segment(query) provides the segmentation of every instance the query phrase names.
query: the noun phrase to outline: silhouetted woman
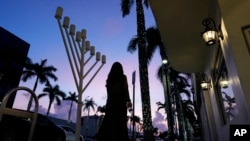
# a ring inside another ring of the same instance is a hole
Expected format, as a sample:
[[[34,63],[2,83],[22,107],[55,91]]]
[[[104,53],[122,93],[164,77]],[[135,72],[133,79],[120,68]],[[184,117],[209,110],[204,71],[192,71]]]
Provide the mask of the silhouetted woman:
[[[126,75],[124,75],[122,66],[119,62],[115,62],[112,66],[107,78],[106,82],[107,94],[106,109],[104,118],[102,124],[94,138],[94,141],[129,141],[127,126],[127,107],[131,107],[131,104],[129,96],[128,85]]]

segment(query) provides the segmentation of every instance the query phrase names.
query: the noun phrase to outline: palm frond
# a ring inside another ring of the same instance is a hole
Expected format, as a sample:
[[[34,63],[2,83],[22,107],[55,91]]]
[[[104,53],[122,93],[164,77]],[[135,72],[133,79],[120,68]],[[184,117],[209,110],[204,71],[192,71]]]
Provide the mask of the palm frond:
[[[25,83],[28,79],[35,77],[36,75],[34,72],[25,70],[23,72],[22,79]]]
[[[136,51],[138,43],[138,39],[137,36],[134,36],[129,42],[127,49],[128,52],[133,53],[135,51]]]
[[[41,59],[41,66],[45,66],[45,65],[47,61],[47,59],[43,59],[42,61]]]
[[[121,5],[120,3],[122,14],[123,18],[124,17],[130,14],[130,12],[131,8],[134,3],[134,0],[121,0]]]
[[[43,97],[49,95],[46,93],[42,93],[38,95],[38,99],[42,98]]]
[[[77,97],[78,99],[78,95],[76,95],[76,92],[71,93],[73,92],[69,92],[70,96],[65,97],[63,100],[68,100],[76,102],[78,101]]]

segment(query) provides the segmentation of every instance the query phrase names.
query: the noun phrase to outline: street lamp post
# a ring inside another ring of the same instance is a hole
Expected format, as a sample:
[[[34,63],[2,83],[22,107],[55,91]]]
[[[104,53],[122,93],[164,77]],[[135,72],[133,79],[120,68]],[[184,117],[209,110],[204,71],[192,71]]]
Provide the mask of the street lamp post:
[[[169,84],[167,82],[167,76],[168,74],[166,73],[167,69],[166,66],[168,61],[165,59],[163,60],[162,61],[162,80],[164,93],[165,105],[165,110],[167,114],[167,118],[168,120],[170,116],[169,109],[170,108],[172,107],[169,107],[169,103],[168,86]],[[169,122],[169,120],[167,121]],[[169,123],[167,124],[169,125]]]
[[[173,115],[172,109],[172,105],[171,90],[169,74],[169,66],[168,61],[169,60],[165,59],[163,60],[162,61],[162,81],[164,90],[165,106],[165,110],[167,114],[168,128],[170,136],[170,140],[173,140],[173,120],[172,113]]]
[[[82,101],[82,97],[83,93],[103,66],[106,62],[106,57],[105,55],[101,55],[100,51],[95,53],[95,48],[94,46],[90,46],[90,42],[86,40],[86,31],[87,30],[83,29],[80,31],[75,32],[75,25],[73,24],[70,25],[70,18],[66,16],[64,17],[63,24],[60,21],[62,17],[63,9],[62,7],[57,7],[55,18],[57,19],[59,27],[62,37],[67,55],[75,83],[78,93],[77,111],[76,128],[76,141],[80,141],[81,125],[81,115],[83,103]],[[102,59],[102,63],[90,79],[86,84],[84,87],[83,82],[84,79],[89,73],[97,64]],[[93,56],[96,56],[96,61],[84,74],[84,66],[90,61]],[[84,57],[87,52],[91,52],[89,57],[86,61]]]

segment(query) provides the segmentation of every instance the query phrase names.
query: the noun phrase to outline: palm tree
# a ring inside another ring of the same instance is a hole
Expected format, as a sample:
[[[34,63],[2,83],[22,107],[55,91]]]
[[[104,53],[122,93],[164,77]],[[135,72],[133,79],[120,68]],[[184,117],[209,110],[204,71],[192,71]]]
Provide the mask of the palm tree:
[[[141,126],[141,122],[139,121],[141,121],[140,117],[135,115],[131,114],[131,116],[128,116],[128,120],[130,121],[129,126],[130,124],[130,130],[132,133],[132,139],[133,137],[133,140],[136,135],[136,133],[140,132]],[[131,112],[132,114],[132,111]]]
[[[185,125],[187,133],[187,140],[190,140],[191,141],[193,137],[194,131],[193,127],[192,127],[195,123],[197,120],[194,107],[193,102],[190,100],[182,100],[182,104],[184,117],[185,121]]]
[[[77,102],[76,103],[78,102],[77,97],[78,99],[78,94],[77,96],[75,92],[73,93],[69,92],[70,96],[69,96],[63,99],[66,100],[70,100],[71,102],[68,116],[68,123],[70,123],[71,112],[73,104],[73,102]]]
[[[55,85],[54,87],[49,84],[48,83],[44,89],[43,88],[43,93],[42,93],[38,95],[38,99],[43,98],[41,97],[48,96],[49,98],[49,103],[47,111],[47,116],[48,118],[51,107],[52,103],[56,100],[58,106],[59,105],[61,104],[61,99],[62,99],[67,95],[62,91],[60,90],[58,85]]]
[[[181,73],[178,72],[174,70],[172,70],[174,73],[175,79],[172,81],[173,85],[173,94],[175,101],[177,115],[179,127],[179,136],[180,140],[185,141],[187,139],[186,135],[189,131],[186,130],[185,123],[185,119],[183,107],[182,102],[181,94],[185,94],[189,99],[191,95],[191,92],[185,88],[190,86],[186,78],[185,77],[180,75]]]
[[[189,74],[187,74],[181,73],[175,70],[170,66],[168,68],[169,80],[171,91],[170,97],[172,100],[172,104],[170,105],[174,104],[176,107],[176,109],[173,109],[173,113],[177,112],[178,114],[179,132],[180,138],[181,140],[185,140],[187,138],[184,136],[186,131],[184,121],[185,121],[184,117],[183,108],[181,101],[182,101],[181,94],[185,94],[187,98],[190,98],[191,96],[191,92],[185,88],[192,86],[188,83]],[[162,71],[159,68],[158,73],[158,78],[161,79],[162,74],[161,76]],[[171,138],[174,139],[173,136],[170,135]]]
[[[147,46],[146,50],[147,54],[147,60],[148,64],[149,64],[151,60],[156,49],[159,48],[161,58],[163,59],[161,60],[167,59],[167,53],[166,53],[164,45],[161,38],[160,33],[157,27],[152,26],[148,28],[147,27],[146,34],[146,38]],[[127,50],[132,53],[135,51],[136,51],[138,43],[138,36],[134,36],[130,41]]]
[[[170,139],[171,141],[174,136],[173,130],[174,124],[174,119],[172,110],[171,105],[172,105],[172,101],[171,94],[170,96],[171,91],[168,73],[168,66],[166,63],[163,68],[163,66],[159,68],[160,72],[160,80],[163,85],[165,93],[164,94],[165,102],[164,107],[167,114],[167,118],[169,130],[168,130],[170,137]],[[160,55],[162,59],[163,60],[167,59],[167,56],[163,42],[162,42],[159,30],[156,27],[152,26],[153,27],[149,27],[146,31],[147,51],[147,63],[149,64],[151,60],[156,49],[159,48],[160,52]],[[132,53],[135,51],[139,41],[138,36],[133,36],[135,37],[130,40],[127,50]]]
[[[36,77],[35,83],[33,88],[33,92],[35,92],[39,81],[42,84],[49,84],[49,78],[54,79],[52,80],[57,81],[57,78],[53,72],[55,72],[57,69],[55,67],[51,66],[46,66],[47,59],[41,60],[41,62],[39,63],[32,63],[32,61],[28,58],[25,65],[24,66],[24,70],[22,76],[22,80],[25,82],[29,79]],[[28,105],[27,110],[30,111],[32,105],[33,97],[30,97],[30,99]]]
[[[150,99],[149,89],[148,70],[147,60],[146,43],[146,38],[145,19],[143,5],[143,3],[147,9],[149,6],[149,4],[148,0],[144,0],[142,3],[142,0],[121,0],[121,4],[122,16],[124,17],[130,14],[130,11],[132,6],[135,1],[136,3],[137,30],[138,44],[138,50],[139,70],[140,82],[141,90],[142,110],[143,115],[144,139],[146,141],[152,141],[154,140],[153,131],[152,121]]]
[[[167,133],[168,131],[169,140],[172,140],[170,141],[174,140],[175,135],[174,132],[174,119],[173,106],[172,108],[173,101],[171,101],[173,100],[169,101],[167,104],[166,99],[164,103],[160,102],[156,102],[157,106],[158,106],[157,110],[159,111],[160,109],[164,109],[166,114],[167,114],[168,129]],[[168,95],[168,99],[170,99],[170,98],[172,99],[172,96],[170,97],[170,95]],[[168,104],[170,106],[165,106]],[[166,108],[167,107],[169,108]]]
[[[195,111],[193,102],[190,100],[182,100],[182,106],[184,111],[184,115],[186,116],[190,123],[192,123],[196,121],[197,120]]]
[[[164,106],[167,114],[168,114],[168,122],[169,128],[170,140],[173,140],[174,135],[173,128],[174,122],[174,118],[172,106],[173,102],[173,98],[178,99],[174,102],[176,102],[177,109],[179,114],[179,120],[183,119],[183,113],[180,94],[183,93],[190,97],[190,91],[187,91],[185,88],[190,86],[186,78],[185,79],[182,75],[178,75],[181,73],[175,71],[171,66],[169,62],[167,65],[163,65],[159,68],[158,73],[158,77],[161,82],[165,82],[167,83],[165,87],[167,87],[167,96],[165,96],[165,103],[157,106]],[[160,57],[161,55],[162,60],[167,59],[167,53],[166,53],[164,45],[161,38],[159,30],[155,27],[151,27],[146,30],[147,47],[147,55],[148,63],[150,63],[150,61],[156,49],[159,48],[160,52]],[[130,46],[129,51],[133,51],[137,48],[134,48],[134,46],[139,43],[138,42],[137,36],[130,41]],[[187,74],[185,75],[189,76],[191,75]],[[163,77],[166,77],[166,79],[163,79]],[[163,73],[167,74],[164,76]],[[176,95],[171,95],[171,94],[175,94]],[[162,103],[157,103],[160,104]]]
[[[98,105],[94,102],[93,98],[87,98],[84,100],[83,107],[83,111],[87,110],[87,114],[89,117],[90,109],[91,107],[94,111],[95,110],[95,106],[96,106]]]
[[[87,98],[84,100],[83,107],[83,111],[87,110],[87,116],[88,114],[87,119],[86,132],[86,136],[88,136],[88,128],[89,124],[88,126],[89,123],[88,123],[90,110],[91,107],[94,111],[95,110],[95,106],[96,106],[98,105],[94,102],[93,98],[89,98],[91,99]]]

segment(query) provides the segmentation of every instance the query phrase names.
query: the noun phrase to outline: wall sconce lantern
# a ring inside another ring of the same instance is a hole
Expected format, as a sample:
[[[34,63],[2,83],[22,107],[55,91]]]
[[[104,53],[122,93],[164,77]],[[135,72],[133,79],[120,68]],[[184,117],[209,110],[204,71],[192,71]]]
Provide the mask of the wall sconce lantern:
[[[209,90],[207,89],[211,88],[211,80],[209,80],[206,74],[202,74],[201,77],[201,86],[202,90]]]
[[[222,40],[223,38],[220,27],[219,26],[219,31],[216,27],[215,21],[211,18],[207,17],[209,18],[205,18],[202,22],[202,23],[205,27],[205,29],[202,33],[201,31],[201,36],[202,36],[207,45],[211,45],[215,44],[215,43],[219,36]]]

